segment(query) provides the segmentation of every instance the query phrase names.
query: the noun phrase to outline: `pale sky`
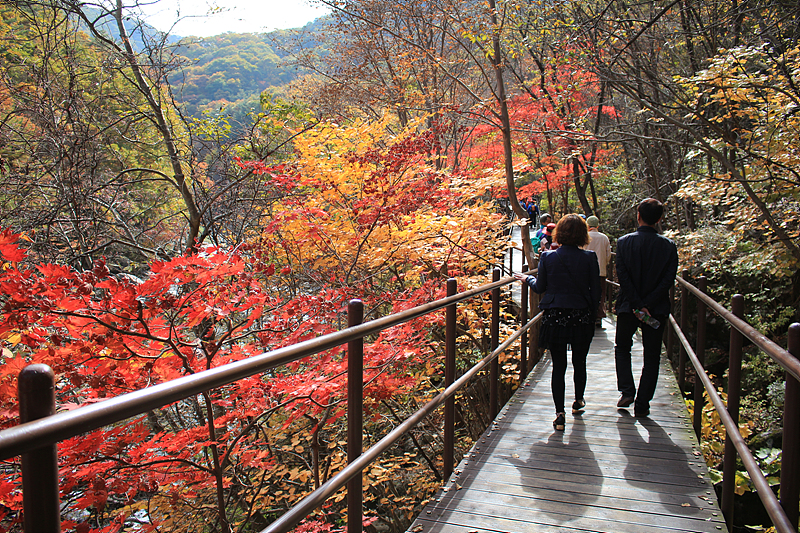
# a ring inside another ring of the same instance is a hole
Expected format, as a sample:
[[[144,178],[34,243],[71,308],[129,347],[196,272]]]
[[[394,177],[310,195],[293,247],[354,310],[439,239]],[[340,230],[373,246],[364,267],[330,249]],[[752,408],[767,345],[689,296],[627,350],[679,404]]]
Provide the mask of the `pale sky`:
[[[313,5],[307,0],[159,0],[149,3],[141,2],[146,22],[161,31],[170,31],[173,35],[206,37],[227,32],[265,32],[277,29],[298,28],[328,12],[317,5]],[[180,16],[182,20],[172,27]]]

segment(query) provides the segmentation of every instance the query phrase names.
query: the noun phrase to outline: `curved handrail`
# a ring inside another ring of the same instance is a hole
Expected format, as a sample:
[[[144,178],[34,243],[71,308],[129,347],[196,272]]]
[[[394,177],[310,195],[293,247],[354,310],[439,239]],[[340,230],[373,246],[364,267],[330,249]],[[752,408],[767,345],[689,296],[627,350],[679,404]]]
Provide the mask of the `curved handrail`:
[[[37,478],[35,485],[30,483],[30,499],[25,499],[25,528],[58,531],[59,503],[55,444],[60,441],[149,411],[192,396],[347,343],[349,352],[363,350],[358,347],[365,337],[435,311],[447,308],[448,336],[455,335],[455,304],[492,290],[492,329],[497,332],[499,319],[499,288],[514,281],[512,277],[500,278],[500,269],[495,269],[493,282],[455,295],[455,280],[448,281],[448,297],[362,324],[358,317],[347,329],[231,363],[67,412],[52,414],[52,407],[41,412],[42,418],[0,431],[0,460],[22,455],[22,480]],[[355,439],[356,455],[347,467],[305,498],[265,531],[284,532],[292,528],[343,486],[348,485],[348,507],[360,501],[350,502],[350,491],[359,489],[350,486],[359,472],[438,407],[445,403],[445,419],[453,419],[451,398],[484,368],[491,364],[491,379],[497,380],[497,357],[541,319],[541,313],[512,334],[500,346],[494,332],[492,346],[498,347],[454,382],[452,373],[445,383],[452,383],[427,404],[404,421],[365,453],[361,451],[360,438],[348,436],[348,454],[352,452],[350,438]],[[48,374],[52,391],[52,374],[47,367],[40,368],[26,367],[26,383],[31,383],[32,376]],[[43,461],[43,478],[24,468],[27,463]],[[37,401],[37,393],[26,384],[26,394],[32,407]],[[490,400],[496,408],[497,386],[491,386]],[[362,393],[358,387],[352,391],[348,389],[348,396],[359,397]],[[449,452],[445,451],[445,460],[452,459],[452,437]]]
[[[670,313],[669,320],[678,337],[703,384],[708,395],[726,429],[726,433],[731,439],[738,453],[756,488],[757,493],[763,504],[778,533],[797,533],[788,519],[777,498],[770,488],[766,479],[740,432],[738,425],[730,415],[724,402],[715,389],[713,383],[707,375],[704,368],[674,317]]]
[[[20,425],[0,432],[0,459],[6,459],[131,417],[214,388],[239,380],[364,337],[499,288],[514,281],[511,276],[497,281],[407,310],[313,339],[127,394],[108,400]],[[281,533],[289,530],[348,482],[405,434],[449,399],[541,319],[541,312],[516,331],[494,350],[379,441],[262,531],[262,533]],[[738,426],[706,374],[701,362],[674,317],[670,314],[669,323],[677,335],[719,415],[756,488],[778,532],[783,533],[793,532],[792,524],[772,491],[738,430]],[[685,280],[677,278],[679,283],[776,361],[795,379],[800,379],[800,361]],[[619,287],[616,282],[605,280],[610,286]]]
[[[734,393],[738,399],[738,390],[729,390],[729,406],[724,402],[708,376],[700,358],[690,344],[681,326],[670,313],[668,323],[676,335],[694,369],[726,430],[726,438],[733,448],[730,452],[726,443],[724,462],[726,471],[735,458],[734,451],[739,455],[762,503],[778,533],[796,533],[796,526],[791,522],[797,519],[797,513],[788,513],[775,495],[740,432],[738,424],[738,400],[732,400]],[[680,277],[675,278],[683,288],[694,295],[703,305],[698,312],[698,341],[697,353],[704,349],[704,341],[700,332],[700,320],[705,320],[704,313],[708,307],[781,366],[787,372],[787,386],[786,401],[789,402],[789,381],[800,382],[800,360],[788,350],[782,348],[759,332],[744,320],[717,302],[702,290]],[[793,428],[786,428],[798,419],[785,413],[789,420],[784,419],[784,451],[789,447],[792,458],[785,461],[781,474],[782,500],[785,492],[791,494],[786,500],[789,507],[797,508],[796,483],[793,479],[800,473],[792,448],[800,443],[795,441]],[[723,503],[733,496],[733,485],[724,473],[722,497]],[[698,412],[702,404],[701,390],[695,386],[695,431],[699,432]],[[792,350],[793,341],[800,333],[800,324],[793,324],[789,329],[789,346]],[[726,514],[726,522],[732,524],[732,504]],[[731,361],[733,361],[733,334],[731,339]],[[732,381],[734,368],[740,368],[732,365],[730,369]],[[681,358],[680,371],[683,376],[683,358]],[[790,443],[789,429],[792,429],[793,436]],[[687,300],[682,299],[682,306],[687,305]],[[741,342],[736,350],[741,354]],[[684,317],[686,308],[680,313]],[[785,460],[790,453],[785,453]]]
[[[766,353],[796,379],[800,380],[800,361],[790,355],[788,351],[782,348],[757,330],[745,321],[735,315],[704,293],[699,289],[680,277],[676,277],[677,281],[687,289],[750,340],[760,349]]]
[[[147,412],[151,410],[274,368],[372,334],[471,298],[515,281],[511,276],[498,281],[398,313],[386,316],[349,328],[204,371],[73,410],[59,413],[0,431],[0,460],[6,460],[28,451],[46,446]]]

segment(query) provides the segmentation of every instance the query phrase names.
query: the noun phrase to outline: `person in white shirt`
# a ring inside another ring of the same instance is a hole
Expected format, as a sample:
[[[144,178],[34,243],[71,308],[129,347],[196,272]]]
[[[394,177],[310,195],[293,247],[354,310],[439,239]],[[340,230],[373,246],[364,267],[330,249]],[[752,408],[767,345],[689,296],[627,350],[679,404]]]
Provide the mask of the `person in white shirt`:
[[[606,316],[605,312],[607,287],[606,283],[607,269],[611,255],[611,247],[609,239],[606,235],[598,231],[600,223],[599,218],[593,215],[586,219],[589,231],[590,242],[585,249],[594,251],[597,257],[599,265],[601,284],[601,295],[600,306],[597,313],[596,326],[602,327],[601,318]]]

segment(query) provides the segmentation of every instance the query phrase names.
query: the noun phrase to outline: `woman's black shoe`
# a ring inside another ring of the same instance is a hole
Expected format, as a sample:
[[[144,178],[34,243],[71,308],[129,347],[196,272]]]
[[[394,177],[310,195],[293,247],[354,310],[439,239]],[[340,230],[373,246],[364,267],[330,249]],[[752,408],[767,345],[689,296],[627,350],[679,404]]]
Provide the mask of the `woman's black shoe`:
[[[573,404],[572,405],[572,413],[575,414],[581,413],[586,404],[585,399],[580,399],[582,400],[575,400]]]
[[[560,431],[564,431],[565,429],[565,414],[563,413],[557,413],[557,417],[556,418],[553,422],[553,426],[555,430]]]

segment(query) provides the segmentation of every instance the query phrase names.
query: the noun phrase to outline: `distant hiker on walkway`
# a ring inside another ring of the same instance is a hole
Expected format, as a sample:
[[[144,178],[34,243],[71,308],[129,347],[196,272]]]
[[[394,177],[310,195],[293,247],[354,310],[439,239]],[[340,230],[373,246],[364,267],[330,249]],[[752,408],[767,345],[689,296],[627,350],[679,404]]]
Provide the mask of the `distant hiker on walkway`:
[[[529,226],[530,228],[534,228],[538,224],[539,210],[535,200],[532,198],[528,203],[526,209],[528,214]]]
[[[553,233],[557,224],[549,223],[544,229],[540,242],[540,247],[539,251],[541,252],[550,250],[554,243]]]
[[[587,224],[589,228],[589,233],[590,241],[586,249],[594,251],[597,256],[599,264],[601,292],[600,304],[598,308],[596,323],[596,327],[602,327],[601,319],[605,317],[607,286],[606,288],[607,268],[611,255],[611,247],[610,242],[607,236],[598,230],[600,222],[597,216],[592,215],[587,218]]]
[[[655,391],[658,375],[663,333],[670,310],[669,290],[673,286],[678,266],[678,257],[676,245],[672,240],[658,234],[655,227],[663,216],[664,206],[658,200],[650,198],[640,202],[637,210],[638,230],[620,238],[617,243],[616,267],[620,288],[616,303],[617,325],[615,344],[615,357],[618,389],[622,395],[616,406],[622,408],[634,405],[634,414],[638,417],[649,416],[651,401]],[[633,335],[640,327],[642,331],[643,357],[643,368],[637,392],[632,373],[631,352]]]
[[[536,235],[540,240],[543,238],[546,227],[552,220],[552,216],[548,213],[542,213],[539,220],[541,224],[541,228],[537,231]]]
[[[544,312],[540,332],[540,346],[550,350],[553,365],[552,376],[552,393],[556,411],[556,418],[553,423],[555,431],[563,431],[565,427],[565,377],[567,366],[567,345],[571,345],[575,400],[572,405],[573,414],[581,413],[586,404],[584,397],[586,383],[586,359],[594,332],[594,319],[600,296],[598,263],[594,252],[580,249],[589,242],[588,229],[584,220],[577,215],[568,215],[559,220],[553,237],[560,246],[558,250],[541,253],[538,269],[538,277],[515,273],[514,278],[527,284],[535,293],[543,294],[539,306]]]

